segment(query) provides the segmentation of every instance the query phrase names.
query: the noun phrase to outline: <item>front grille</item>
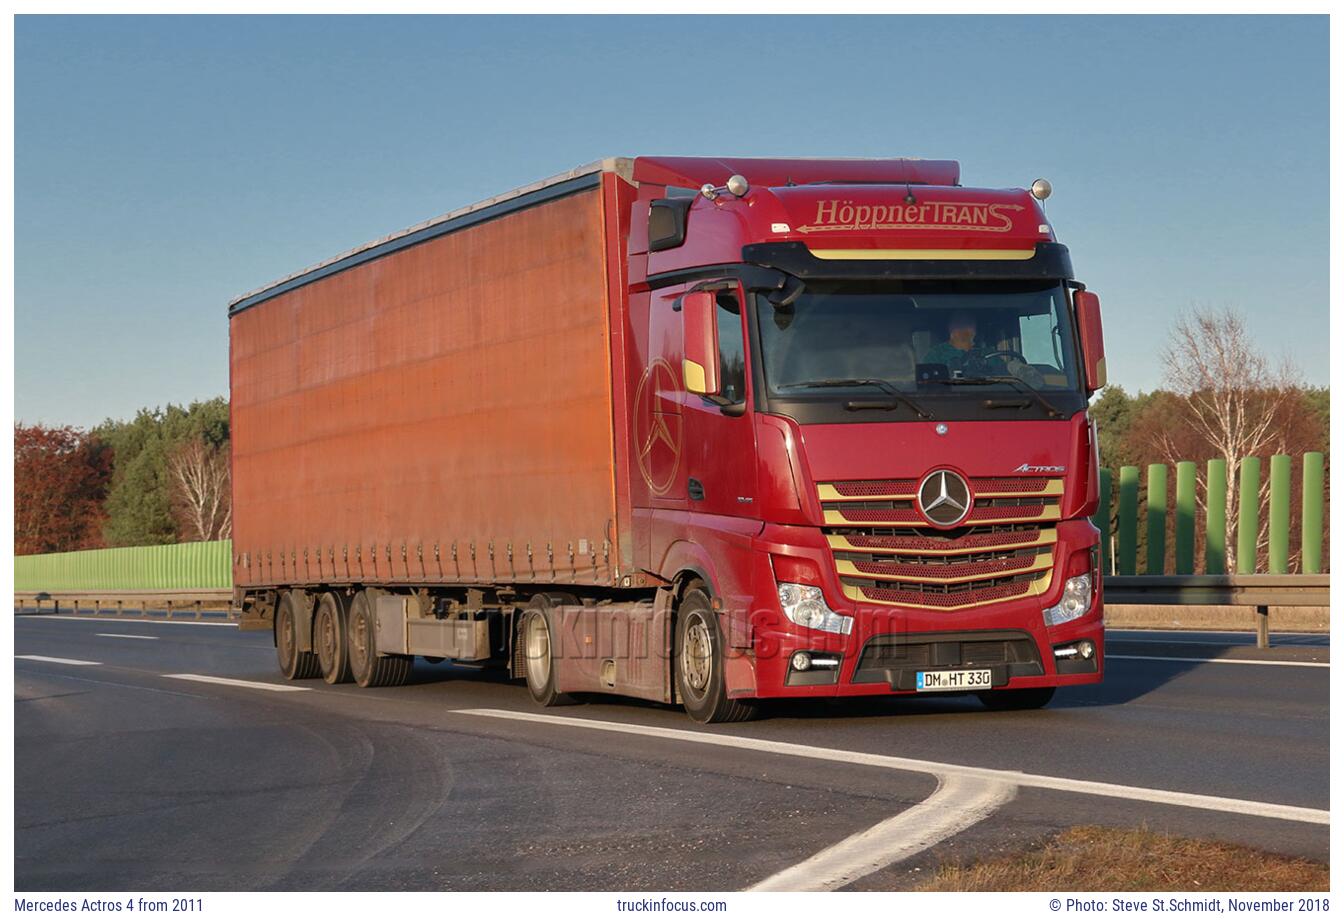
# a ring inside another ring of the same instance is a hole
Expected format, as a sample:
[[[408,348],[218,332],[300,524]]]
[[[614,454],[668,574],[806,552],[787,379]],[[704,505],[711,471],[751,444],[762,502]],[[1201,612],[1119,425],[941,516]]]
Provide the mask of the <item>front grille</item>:
[[[818,492],[837,573],[846,596],[858,601],[941,610],[955,610],[1044,593],[1048,589],[1057,533],[1052,523],[1060,519],[1063,479],[1035,476],[1031,477],[989,477],[970,479],[974,505],[962,526],[947,531],[929,526],[915,504],[916,479],[846,481],[818,484]]]

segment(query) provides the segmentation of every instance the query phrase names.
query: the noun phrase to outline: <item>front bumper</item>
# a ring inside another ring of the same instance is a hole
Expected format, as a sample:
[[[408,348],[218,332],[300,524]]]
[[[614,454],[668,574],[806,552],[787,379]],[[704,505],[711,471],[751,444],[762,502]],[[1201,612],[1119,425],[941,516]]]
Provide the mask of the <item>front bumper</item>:
[[[774,595],[774,575],[770,561],[771,553],[812,560],[817,566],[829,607],[854,619],[849,635],[837,635],[799,627],[786,619],[776,606],[752,617],[752,640],[745,654],[750,657],[751,685],[730,688],[730,696],[763,698],[834,697],[917,694],[917,672],[935,670],[989,669],[994,690],[1098,683],[1104,675],[1103,599],[1099,588],[1086,615],[1059,626],[1046,627],[1041,610],[1057,602],[1063,587],[1063,564],[1073,550],[1085,549],[1089,526],[1081,522],[1071,535],[1045,594],[955,611],[945,611],[856,603],[842,596],[837,582],[828,576],[833,570],[828,549],[793,541],[807,538],[806,528],[769,528],[762,536],[756,575],[760,599]],[[839,667],[798,671],[791,664],[793,654],[804,650],[818,657],[839,658]],[[1054,649],[1088,639],[1096,651],[1090,659],[1056,659]]]

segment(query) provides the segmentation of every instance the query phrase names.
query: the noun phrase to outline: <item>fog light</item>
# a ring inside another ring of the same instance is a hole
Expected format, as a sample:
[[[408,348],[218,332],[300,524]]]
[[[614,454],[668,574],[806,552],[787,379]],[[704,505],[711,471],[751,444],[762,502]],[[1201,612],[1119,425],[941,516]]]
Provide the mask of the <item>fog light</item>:
[[[811,656],[806,652],[800,651],[793,655],[791,660],[792,668],[797,671],[807,671],[811,666]]]
[[[1095,653],[1095,645],[1089,640],[1084,640],[1077,643],[1078,653],[1084,659],[1091,659]]]

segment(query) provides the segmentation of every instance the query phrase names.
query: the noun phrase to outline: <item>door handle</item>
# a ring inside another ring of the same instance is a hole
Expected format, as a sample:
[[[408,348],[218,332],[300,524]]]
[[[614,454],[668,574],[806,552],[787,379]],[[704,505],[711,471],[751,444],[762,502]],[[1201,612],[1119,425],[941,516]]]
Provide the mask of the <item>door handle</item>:
[[[697,478],[692,477],[688,479],[688,494],[691,500],[700,501],[705,498],[705,493],[703,485]]]

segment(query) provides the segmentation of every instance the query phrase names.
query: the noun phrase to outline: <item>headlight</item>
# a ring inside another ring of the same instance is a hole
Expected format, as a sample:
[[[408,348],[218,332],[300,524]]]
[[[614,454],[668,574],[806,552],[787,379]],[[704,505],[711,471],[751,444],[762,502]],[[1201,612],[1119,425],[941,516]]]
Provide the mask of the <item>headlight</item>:
[[[780,582],[778,586],[778,595],[783,612],[793,622],[804,627],[847,635],[852,631],[853,619],[831,610],[825,602],[821,589],[815,586]]]
[[[1091,604],[1092,596],[1092,583],[1090,574],[1084,574],[1067,579],[1059,603],[1043,610],[1044,621],[1047,626],[1055,626],[1074,620],[1086,614]]]

